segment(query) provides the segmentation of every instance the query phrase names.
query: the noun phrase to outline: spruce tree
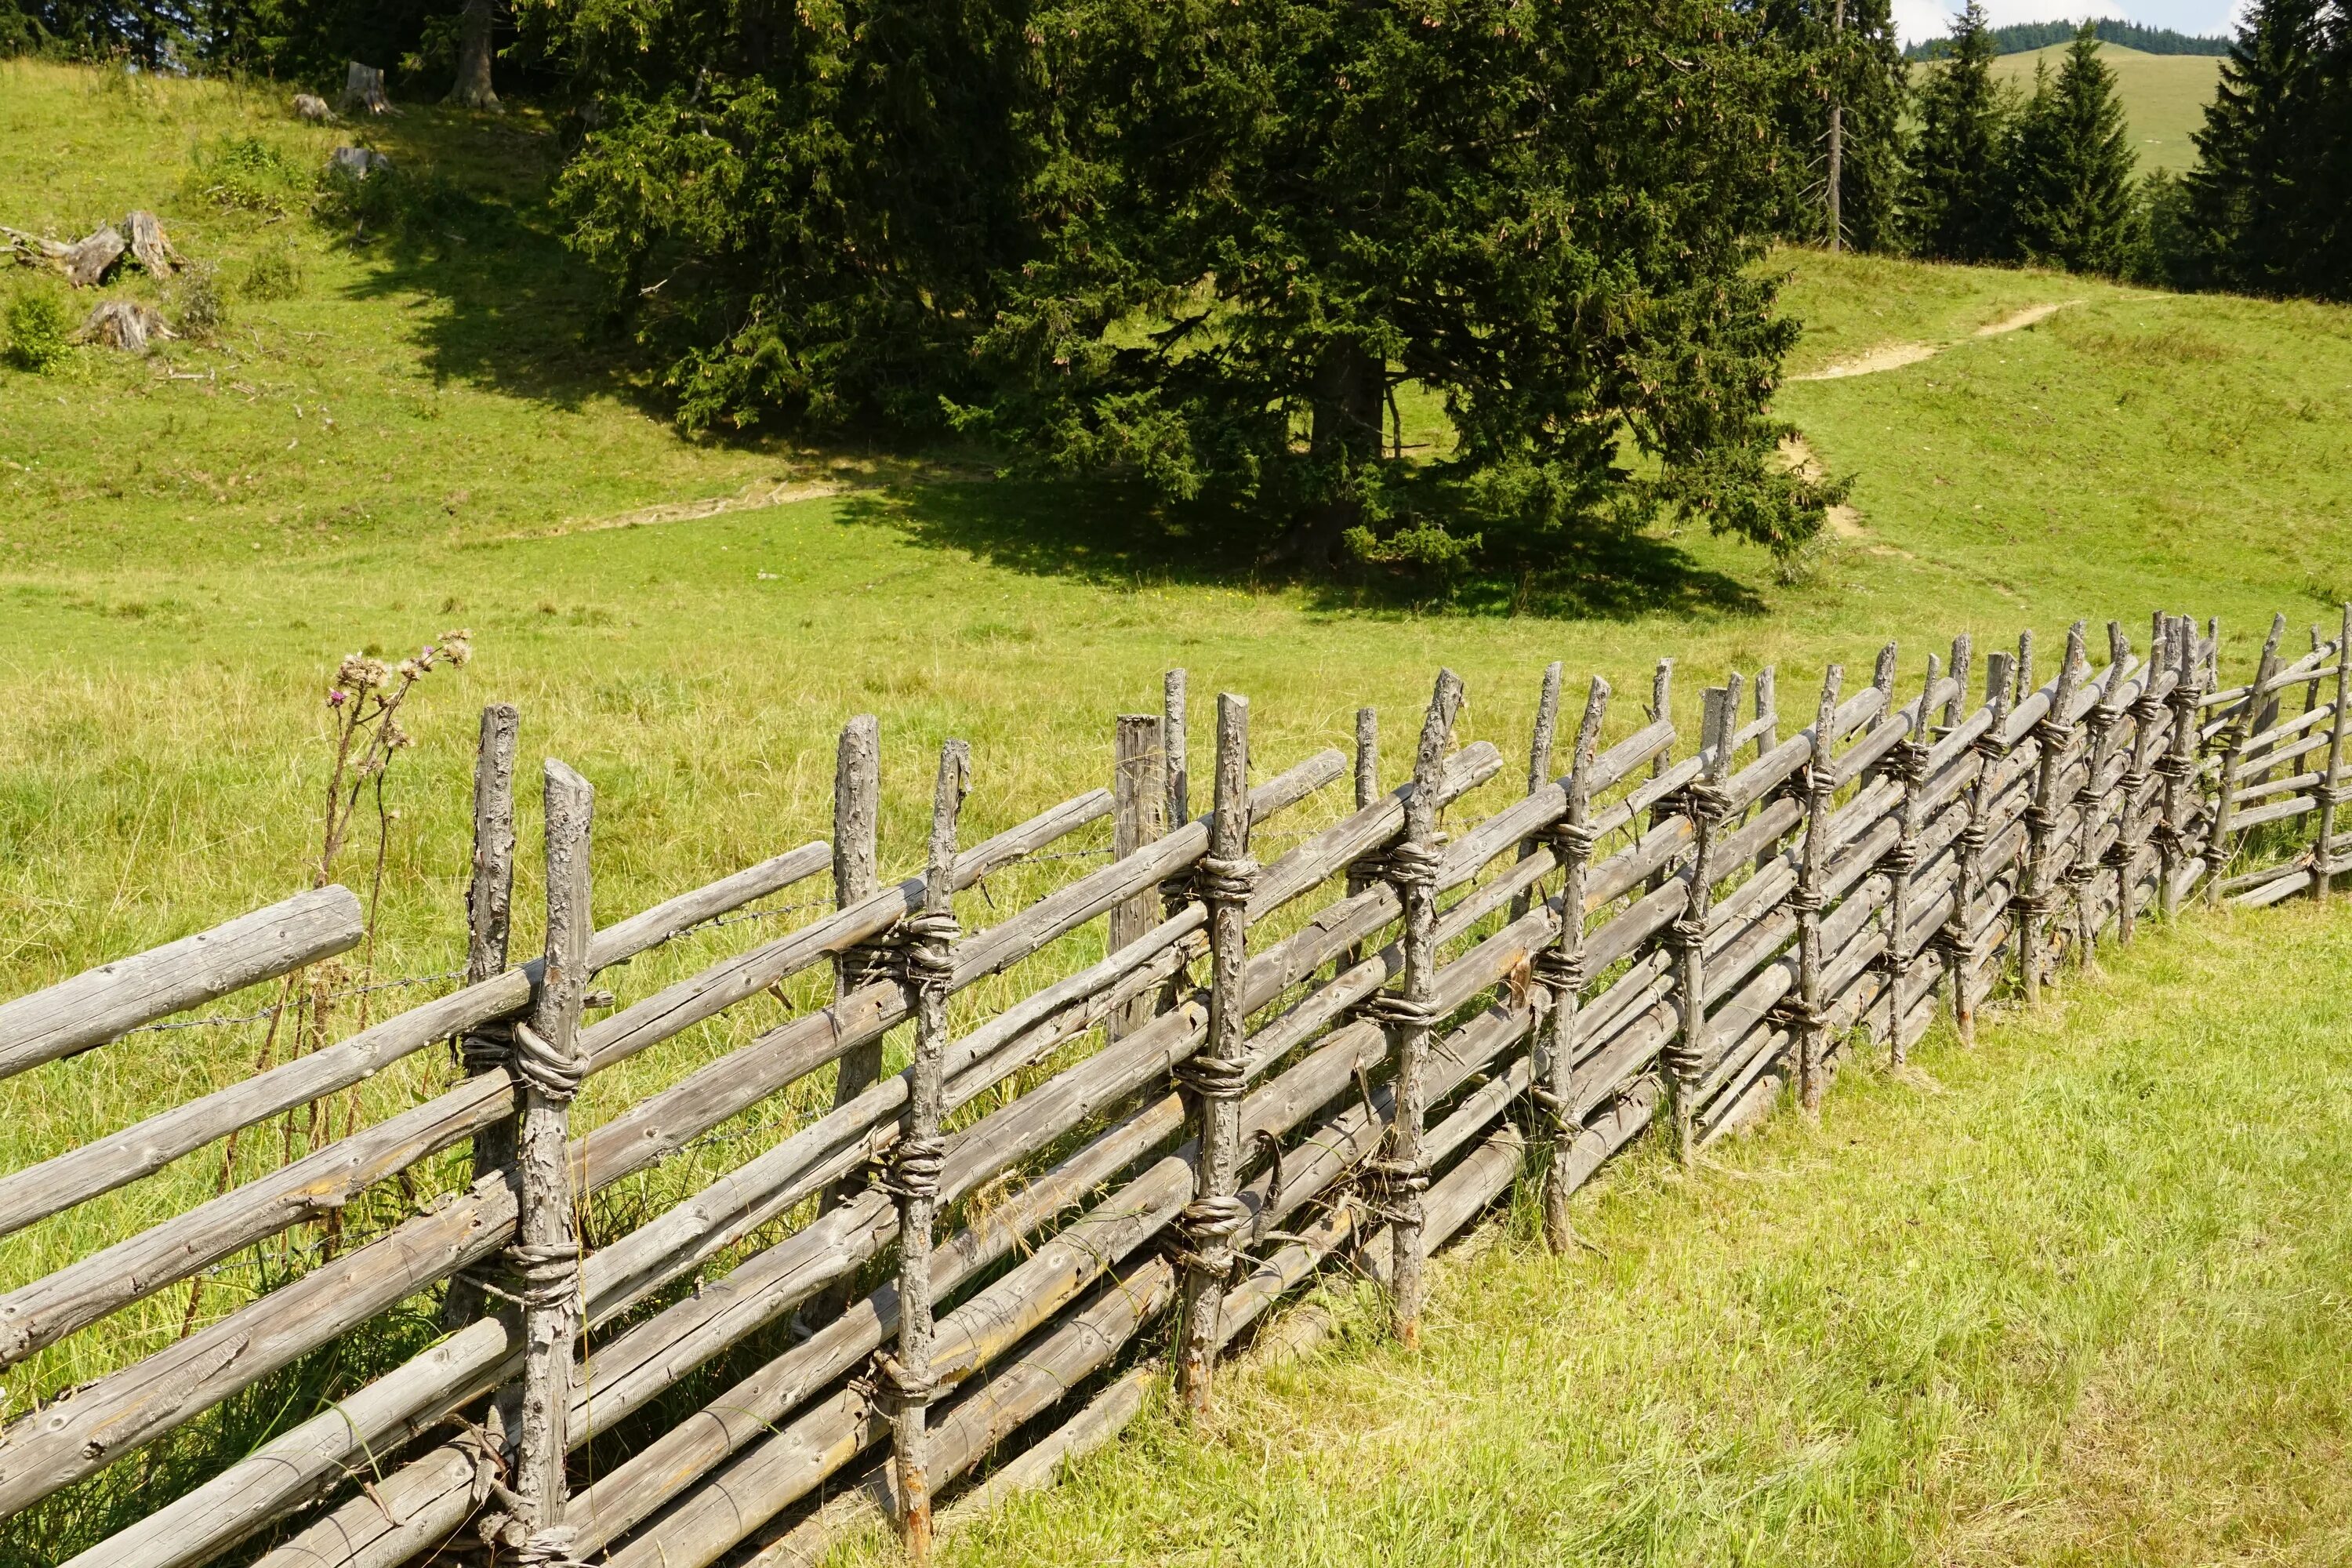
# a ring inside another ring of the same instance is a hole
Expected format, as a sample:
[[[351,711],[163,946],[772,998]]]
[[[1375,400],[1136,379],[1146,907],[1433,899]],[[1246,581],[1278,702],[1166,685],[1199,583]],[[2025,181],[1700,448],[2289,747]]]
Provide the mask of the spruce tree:
[[[1767,37],[1790,58],[1789,77],[1778,117],[1781,137],[1780,232],[1796,241],[1819,244],[1826,238],[1826,131],[1832,103],[1842,110],[1841,210],[1843,244],[1859,251],[1882,251],[1897,247],[1908,139],[1903,119],[1909,100],[1908,69],[1892,18],[1890,0],[1843,0],[1843,25],[1837,20],[1841,0],[1768,0],[1762,13]]]
[[[2135,197],[2135,162],[2111,71],[2101,59],[2095,30],[2087,23],[2080,28],[2054,76],[2038,72],[2036,89],[2020,121],[2011,151],[2010,177],[2016,250],[2023,259],[2074,270],[2119,275],[2132,260],[2139,213]]]
[[[2011,109],[1993,80],[1990,68],[1997,51],[1980,0],[1972,0],[1955,20],[1948,59],[1928,68],[1918,90],[1919,130],[1910,150],[1907,225],[1914,247],[1921,254],[1949,260],[1981,261],[2001,258],[2007,244],[2008,212],[2001,171]]]
[[[2326,168],[2342,138],[2341,76],[2334,94],[2326,89],[2330,50],[2318,0],[2257,0],[2237,34],[2202,128],[2192,134],[2200,160],[2186,179],[2188,215],[2180,279],[2188,284],[2272,293],[2331,292],[2316,253],[2347,191],[2330,191]]]

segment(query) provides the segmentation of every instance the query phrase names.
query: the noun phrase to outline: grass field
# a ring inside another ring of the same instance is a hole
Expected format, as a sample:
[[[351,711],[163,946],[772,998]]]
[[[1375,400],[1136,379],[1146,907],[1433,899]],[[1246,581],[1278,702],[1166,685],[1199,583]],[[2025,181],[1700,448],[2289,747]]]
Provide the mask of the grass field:
[[[1363,700],[1402,731],[1442,661],[1464,672],[1473,697],[1465,731],[1517,752],[1545,660],[1640,690],[1656,656],[1680,655],[1685,707],[1721,668],[1777,662],[1801,692],[1832,657],[1863,666],[1884,636],[1906,638],[1906,678],[1958,630],[1992,640],[2114,614],[2140,637],[2155,605],[2221,614],[2239,662],[2274,607],[2316,620],[2351,589],[2351,311],[2154,294],[2058,276],[1785,254],[1786,305],[1808,329],[1792,372],[1814,372],[1899,343],[1938,351],[1902,370],[1789,384],[1779,402],[1832,473],[1855,475],[1855,521],[1790,583],[1756,552],[1693,531],[1562,542],[1558,568],[1518,581],[1319,588],[1261,576],[1246,550],[1207,546],[1119,492],[991,482],[970,459],[685,442],[664,422],[656,391],[599,326],[601,294],[564,254],[539,194],[554,156],[551,129],[526,110],[497,121],[418,108],[371,132],[425,190],[436,224],[359,244],[307,218],[303,185],[337,135],[291,126],[272,100],[218,86],[0,63],[0,224],[76,234],[134,204],[156,208],[183,252],[220,268],[233,319],[215,344],[173,343],[145,363],[88,351],[47,376],[0,366],[0,978],[5,995],[226,917],[304,885],[326,770],[324,684],[347,650],[401,651],[457,625],[475,633],[474,664],[431,677],[405,719],[417,742],[394,770],[377,973],[430,975],[457,963],[473,713],[492,697],[522,704],[526,756],[562,755],[598,785],[597,912],[604,920],[828,830],[832,735],[849,713],[876,711],[884,728],[886,871],[913,867],[933,747],[952,733],[975,744],[971,830],[988,832],[1108,777],[1111,714],[1152,705],[1163,668],[1252,696],[1257,754],[1274,766],[1346,737]],[[0,1165],[17,1166],[249,1068],[260,1038],[251,1026],[176,1033],[41,1069],[0,1089]],[[212,1154],[0,1245],[0,1279],[17,1280],[214,1190]],[[10,1372],[10,1409],[101,1371],[180,1328],[177,1295]],[[769,1021],[751,1007],[599,1079],[578,1113],[591,1123]],[[625,1002],[734,944],[740,929],[664,949],[620,977]],[[302,282],[292,299],[247,298],[241,280],[269,258],[290,258]],[[698,1177],[688,1159],[614,1202],[656,1204]],[[1977,330],[2042,303],[2065,307],[2032,330],[1979,339]],[[371,1109],[407,1097],[436,1061],[370,1088]],[[527,853],[517,949],[538,942]],[[52,1541],[97,1528],[97,1512],[40,1521]],[[225,158],[241,142],[248,169],[223,205]]]
[[[2100,56],[2114,72],[2141,171],[2184,171],[2194,164],[2197,156],[2189,134],[2202,126],[2205,108],[2214,96],[2221,59],[2220,56],[2158,55],[2103,43]],[[2030,94],[2039,66],[2054,73],[2067,47],[2063,45],[1999,57],[1992,66],[1996,80],[2009,81]]]
[[[1343,1332],[1308,1362],[1229,1373],[1213,1419],[1192,1432],[1160,1411],[1052,1492],[1013,1504],[950,1542],[944,1560],[963,1568],[1045,1563],[1528,1564],[2334,1564],[2351,1557],[2352,1380],[2344,1358],[2352,1214],[2337,1196],[2352,1171],[2352,1004],[2338,983],[2352,945],[2343,916],[2300,907],[2182,928],[2139,945],[2036,1017],[2009,1017],[1964,1051],[1944,1032],[1914,1056],[1918,1079],[1867,1072],[1839,1083],[1817,1129],[1792,1116],[1727,1149],[1693,1180],[1646,1152],[1578,1200],[1579,1254],[1558,1261],[1543,1249],[1525,1193],[1505,1227],[1448,1258],[1423,1351],[1403,1353],[1381,1336],[1375,1303],[1344,1288],[1325,1296]],[[835,1552],[835,1565],[891,1563],[897,1548],[871,1536]]]

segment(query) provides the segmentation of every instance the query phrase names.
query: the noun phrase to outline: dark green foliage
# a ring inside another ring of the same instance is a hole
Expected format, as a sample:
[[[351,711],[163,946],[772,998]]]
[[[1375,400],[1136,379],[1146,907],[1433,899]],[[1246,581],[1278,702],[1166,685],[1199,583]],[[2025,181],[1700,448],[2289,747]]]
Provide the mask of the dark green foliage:
[[[2020,119],[2011,156],[2015,251],[2026,260],[2076,270],[2120,275],[2137,242],[2134,159],[2112,73],[2098,58],[2099,43],[2087,25],[2077,33],[2056,74],[2038,73],[2036,89]]]
[[[934,426],[941,391],[967,391],[971,340],[994,312],[997,272],[1024,260],[1031,229],[1019,203],[1033,157],[1017,126],[1016,101],[1029,61],[1021,0],[816,0],[797,9],[686,1],[644,13],[583,6],[568,24],[585,77],[600,86],[601,124],[563,174],[558,194],[578,247],[615,278],[618,310],[676,356],[671,379],[687,427],[746,426],[774,412],[814,429],[862,422]]]
[[[1990,75],[1990,62],[1997,53],[1979,0],[1972,0],[1955,23],[1949,63],[1927,72],[1917,92],[1918,132],[1909,152],[1911,241],[1917,253],[1947,260],[1982,261],[2005,258],[2010,248],[2011,193],[2006,188],[2003,165],[2016,107]]]
[[[1039,17],[1048,91],[1040,115],[1050,156],[1032,187],[1043,230],[1040,259],[1007,280],[1008,300],[982,345],[1001,390],[958,418],[1055,468],[1135,473],[1170,499],[1209,498],[1286,527],[1285,552],[1319,563],[1355,528],[1421,560],[1447,555],[1382,425],[1394,388],[1409,380],[1442,396],[1459,445],[1427,506],[1478,531],[1489,548],[1668,508],[1787,552],[1818,528],[1822,496],[1771,468],[1780,426],[1763,407],[1793,328],[1769,316],[1771,285],[1751,271],[1774,191],[1772,111],[1786,81],[1745,20],[1701,0],[1648,7],[1465,0],[1441,5],[1331,4],[1327,0],[1081,0]]]
[[[2230,41],[2227,37],[2187,35],[2168,28],[2117,19],[2099,18],[2090,24],[2101,42],[2154,55],[2220,56],[2229,52]],[[2013,24],[1990,30],[1994,55],[2029,52],[2070,41],[2079,28],[2077,23],[2066,21]],[[1948,37],[1928,40],[1906,48],[1906,58],[1916,60],[1945,59],[1955,54],[1955,41]]]
[[[204,60],[213,18],[209,0],[0,0],[0,55],[32,52],[80,59],[117,59],[143,68],[185,68]]]
[[[2329,26],[2319,0],[2258,0],[2233,46],[2202,129],[2193,134],[2200,161],[2185,180],[2187,214],[2179,248],[2172,253],[2172,272],[2183,284],[2271,293],[2341,294],[2345,285],[2340,270],[2331,279],[2323,236],[2337,224],[2344,190],[2328,178],[2328,164],[2341,162],[2346,137],[2344,78],[2331,73]]]
[[[1790,56],[1788,78],[1778,115],[1784,148],[1780,165],[1781,209],[1776,226],[1789,238],[1818,244],[1826,238],[1827,132],[1832,103],[1843,107],[1842,216],[1844,244],[1865,252],[1892,249],[1898,246],[1906,145],[1904,120],[1908,96],[1907,74],[1887,0],[1843,0],[1844,25],[1835,22],[1840,0],[1769,0],[1760,12],[1765,35]]]

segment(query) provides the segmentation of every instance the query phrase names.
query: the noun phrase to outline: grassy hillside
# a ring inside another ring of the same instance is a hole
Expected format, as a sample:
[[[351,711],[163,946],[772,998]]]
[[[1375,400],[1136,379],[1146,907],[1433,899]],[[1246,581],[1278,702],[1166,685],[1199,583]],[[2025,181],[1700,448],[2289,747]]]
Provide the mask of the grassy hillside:
[[[1555,657],[1638,690],[1661,653],[1684,658],[1683,705],[1722,668],[1777,662],[1801,694],[1832,657],[1864,666],[1885,635],[1906,638],[1905,675],[1961,629],[1988,641],[2114,614],[2140,636],[2155,605],[2221,614],[2238,663],[2273,607],[2317,619],[2352,589],[2352,311],[2142,293],[2058,276],[1788,255],[1786,304],[1808,327],[1793,372],[1815,374],[1909,344],[1928,355],[1889,372],[1790,383],[1779,399],[1831,472],[1855,475],[1854,516],[1792,583],[1755,552],[1689,530],[1563,541],[1557,568],[1516,581],[1320,587],[1261,578],[1245,549],[1210,548],[1119,492],[994,483],[950,462],[679,439],[646,374],[602,326],[602,294],[563,252],[542,199],[553,131],[526,110],[495,120],[420,107],[368,131],[411,182],[417,219],[361,237],[309,216],[310,173],[342,133],[294,127],[271,96],[19,63],[0,66],[0,224],[76,234],[134,204],[156,208],[185,254],[217,268],[233,317],[216,342],[171,344],[145,362],[89,350],[47,376],[0,366],[0,967],[6,995],[280,897],[308,880],[328,759],[323,686],[347,650],[398,653],[453,626],[476,634],[472,666],[432,676],[404,720],[417,740],[394,770],[378,973],[436,975],[457,961],[473,713],[492,697],[523,705],[526,756],[562,755],[598,785],[597,915],[605,920],[828,829],[831,739],[845,716],[873,710],[884,725],[886,871],[914,866],[931,749],[948,733],[974,742],[973,831],[987,832],[1108,776],[1111,714],[1152,703],[1163,668],[1253,696],[1258,755],[1276,764],[1349,736],[1355,705],[1372,700],[1401,731],[1443,661],[1469,679],[1466,733],[1518,749],[1540,666]],[[170,1050],[93,1052],[0,1088],[0,1164],[11,1168],[250,1068],[262,1039],[250,1025],[156,1036]],[[0,1279],[26,1279],[121,1228],[213,1191],[210,1155],[0,1246]],[[14,1369],[0,1386],[16,1408],[179,1331],[180,1297]],[[692,1034],[596,1082],[576,1113],[590,1123],[765,1022],[754,1014]],[[624,1002],[770,927],[751,926],[664,949],[622,977]],[[270,258],[290,258],[302,281],[291,299],[251,298],[243,280]],[[650,1201],[698,1176],[690,1159],[615,1202]],[[2065,307],[2031,330],[1979,338],[2028,306]],[[535,880],[526,868],[516,944],[535,944]],[[367,1090],[373,1107],[415,1091],[398,1072]]]
[[[1524,1193],[1506,1231],[1446,1260],[1423,1349],[1408,1354],[1384,1341],[1375,1304],[1343,1287],[1325,1296],[1342,1330],[1337,1346],[1308,1362],[1229,1374],[1214,1418],[1191,1432],[1160,1411],[1052,1492],[1014,1504],[948,1544],[948,1564],[1452,1564],[2086,1565],[2336,1564],[2352,1554],[2352,1399],[2343,1307],[2352,1216],[2336,1195],[2352,1173],[2352,1012],[2336,980],[2352,952],[2344,917],[2303,907],[2181,930],[2139,945],[2046,1014],[1914,1053],[1926,1076],[1842,1080],[1817,1130],[1791,1116],[1724,1151],[1692,1181],[1647,1152],[1578,1200],[1579,1254],[1553,1260]],[[835,1551],[834,1568],[904,1560],[872,1536]]]
[[[2141,171],[2187,169],[2196,162],[2190,133],[2202,126],[2204,108],[2213,98],[2221,59],[2215,56],[2151,54],[2113,45],[2102,45],[2101,57],[2115,73]],[[2000,57],[1993,63],[1994,79],[2013,83],[2021,91],[2031,92],[2038,68],[2055,72],[2067,46],[2061,45]]]

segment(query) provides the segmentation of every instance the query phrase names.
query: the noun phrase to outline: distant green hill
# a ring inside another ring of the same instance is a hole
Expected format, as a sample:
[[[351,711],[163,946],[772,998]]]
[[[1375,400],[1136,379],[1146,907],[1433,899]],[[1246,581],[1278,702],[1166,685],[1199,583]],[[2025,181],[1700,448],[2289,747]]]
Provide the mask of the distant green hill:
[[[2211,56],[2152,54],[2108,45],[2100,55],[2115,74],[2140,170],[2186,170],[2196,162],[2190,132],[2202,126],[2204,110],[2215,94],[2221,60]],[[2061,43],[2035,51],[2001,56],[1994,64],[1995,79],[2014,83],[2022,91],[2031,92],[2037,66],[2045,64],[2054,72],[2064,47]]]
[[[2094,23],[2096,35],[2103,42],[2152,55],[2175,56],[2221,56],[2227,53],[2231,41],[2226,37],[2186,35],[2168,28],[2147,26],[2128,21],[2100,19]],[[2070,41],[2079,24],[2066,20],[2009,25],[1990,31],[2000,55],[2030,53]],[[1916,60],[1946,58],[1953,47],[1949,37],[1940,37],[1907,47],[1906,57]]]

